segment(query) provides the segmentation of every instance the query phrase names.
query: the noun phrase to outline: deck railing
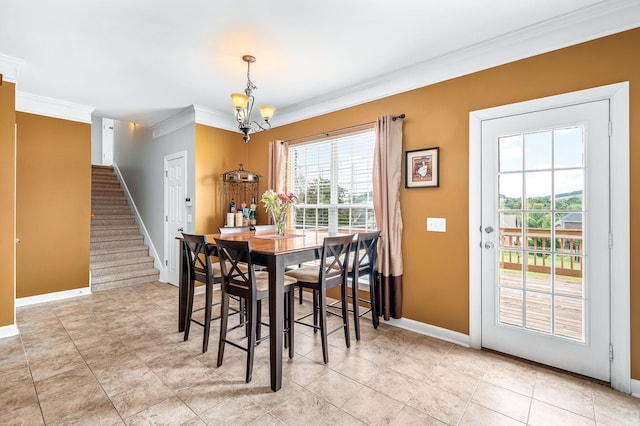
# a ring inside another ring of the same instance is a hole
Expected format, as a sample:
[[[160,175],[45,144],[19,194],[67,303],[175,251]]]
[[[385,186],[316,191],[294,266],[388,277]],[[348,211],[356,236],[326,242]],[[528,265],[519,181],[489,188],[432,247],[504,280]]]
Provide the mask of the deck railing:
[[[530,272],[551,273],[552,262],[551,257],[551,252],[554,247],[556,252],[555,271],[556,275],[560,275],[576,277],[582,277],[582,230],[568,229],[555,229],[555,235],[552,239],[551,228],[525,228],[509,228],[500,228],[500,267],[505,269],[522,270],[523,257],[527,259],[526,270]]]

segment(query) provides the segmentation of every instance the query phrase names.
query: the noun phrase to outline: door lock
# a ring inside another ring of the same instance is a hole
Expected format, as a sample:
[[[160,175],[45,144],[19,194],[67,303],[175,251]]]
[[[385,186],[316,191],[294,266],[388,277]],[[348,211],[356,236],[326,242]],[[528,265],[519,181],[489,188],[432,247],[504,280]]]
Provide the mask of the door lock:
[[[491,242],[486,242],[484,246],[486,250],[487,249],[492,249],[494,246],[495,245]]]
[[[490,226],[488,226],[483,230],[487,233],[492,233],[494,230],[494,228]]]

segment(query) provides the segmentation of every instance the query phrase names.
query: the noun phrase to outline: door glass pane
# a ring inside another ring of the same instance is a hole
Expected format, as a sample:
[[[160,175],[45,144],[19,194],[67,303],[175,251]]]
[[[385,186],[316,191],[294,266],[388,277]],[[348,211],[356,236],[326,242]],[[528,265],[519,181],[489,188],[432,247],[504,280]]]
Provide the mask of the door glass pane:
[[[525,170],[533,170],[550,169],[552,166],[552,131],[544,131],[542,132],[530,133],[524,135],[524,166]]]
[[[525,216],[526,222],[525,239],[526,237],[527,246],[530,250],[547,252],[553,249],[551,242],[551,213],[527,213]]]
[[[583,136],[584,130],[582,126],[576,127],[554,129],[554,168],[579,167],[583,167],[584,163]]]
[[[500,300],[499,317],[499,322],[503,324],[508,324],[523,327],[523,294],[522,290],[507,288],[500,288],[499,294]]]
[[[501,286],[518,288],[522,288],[523,284],[522,267],[522,252],[515,250],[500,250],[500,264],[499,281]]]
[[[534,253],[529,252],[526,257],[527,269],[526,268],[525,285],[526,289],[548,292],[552,291],[552,278],[549,272],[552,257],[550,254]]]
[[[526,310],[525,327],[530,329],[547,333],[551,333],[552,329],[552,313],[551,309],[552,305],[551,295],[528,291],[526,293]]]
[[[546,172],[530,172],[525,174],[525,188],[526,208],[532,210],[551,210],[552,178],[552,172],[548,171]]]
[[[556,171],[554,175],[554,191],[555,209],[563,211],[566,210],[581,210],[583,205],[584,175],[584,169],[571,169],[573,170]]]
[[[500,175],[498,179],[499,199],[499,209],[522,209],[522,197],[523,187],[522,185],[523,173],[508,173]]]
[[[498,138],[498,146],[499,168],[499,172],[522,171],[522,134],[511,136],[505,136]]]
[[[584,295],[584,287],[582,265],[583,256],[561,256],[557,255],[556,258],[557,258],[555,268],[555,293],[570,296],[578,297],[582,298]]]
[[[555,296],[555,318],[554,325],[556,335],[565,337],[581,341],[584,341],[584,302],[582,298],[565,297],[561,296]]]

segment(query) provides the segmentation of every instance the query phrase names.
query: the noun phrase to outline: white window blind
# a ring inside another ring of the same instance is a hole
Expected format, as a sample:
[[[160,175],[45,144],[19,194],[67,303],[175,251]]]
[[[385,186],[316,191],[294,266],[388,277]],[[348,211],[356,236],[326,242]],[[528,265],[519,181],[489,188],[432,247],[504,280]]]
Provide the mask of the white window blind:
[[[373,210],[373,184],[372,180],[374,137],[374,129],[368,130],[314,142],[291,146],[289,150],[289,189],[300,198],[292,217],[292,226],[304,229],[320,229],[332,232],[346,232],[371,230],[376,228]]]

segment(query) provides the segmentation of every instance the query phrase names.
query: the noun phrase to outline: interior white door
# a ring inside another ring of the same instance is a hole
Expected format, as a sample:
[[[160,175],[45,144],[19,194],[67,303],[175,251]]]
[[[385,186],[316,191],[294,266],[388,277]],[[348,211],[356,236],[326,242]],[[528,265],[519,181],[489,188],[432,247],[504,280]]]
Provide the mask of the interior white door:
[[[184,231],[186,226],[186,208],[185,204],[186,190],[186,154],[184,152],[165,157],[165,264],[167,272],[167,279],[169,283],[176,285],[179,283],[179,242],[176,238],[181,236]]]
[[[482,121],[482,241],[482,346],[513,355],[606,381],[610,380],[610,287],[609,150],[609,100],[604,100]]]
[[[102,165],[109,166],[113,165],[114,153],[114,120],[112,119],[102,118]]]

